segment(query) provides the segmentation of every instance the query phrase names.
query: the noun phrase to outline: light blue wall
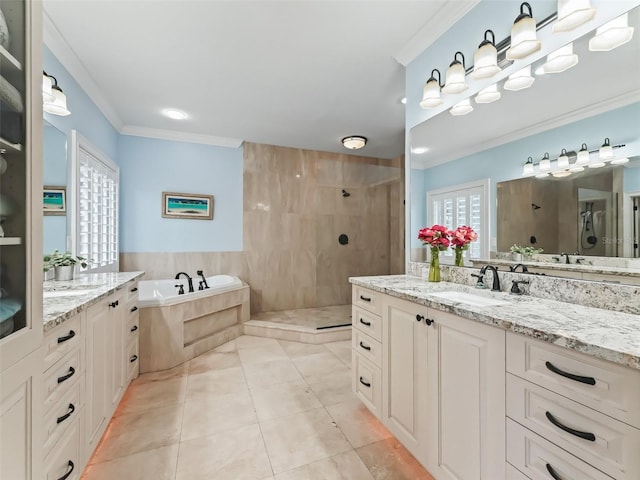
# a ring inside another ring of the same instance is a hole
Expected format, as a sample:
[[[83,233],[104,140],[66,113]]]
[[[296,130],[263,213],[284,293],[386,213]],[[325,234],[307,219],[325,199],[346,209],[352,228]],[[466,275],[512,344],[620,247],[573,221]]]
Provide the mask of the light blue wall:
[[[120,251],[125,252],[191,252],[242,251],[243,185],[243,148],[229,148],[121,135],[119,153],[121,192]],[[166,219],[161,216],[162,196],[163,191],[214,195],[214,220]]]
[[[628,194],[640,194],[640,166],[637,165],[632,168],[625,168],[623,179],[623,191]],[[640,157],[636,157],[637,162]]]
[[[43,142],[45,147],[43,150],[43,184],[46,186],[67,186],[67,145],[66,136],[54,127],[46,124],[43,129]],[[62,251],[66,251],[66,242],[67,220],[67,216],[43,216],[43,253],[47,253],[51,252],[55,249]]]

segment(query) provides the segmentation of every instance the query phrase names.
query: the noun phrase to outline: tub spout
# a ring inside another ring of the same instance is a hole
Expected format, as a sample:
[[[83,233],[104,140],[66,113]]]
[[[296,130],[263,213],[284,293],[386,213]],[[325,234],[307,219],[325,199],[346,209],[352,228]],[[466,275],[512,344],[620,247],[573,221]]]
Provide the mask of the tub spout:
[[[182,275],[186,276],[188,283],[188,292],[193,294],[194,290],[192,279],[187,273],[183,272],[179,272],[175,277],[175,279],[180,279],[178,278]]]
[[[202,270],[199,270],[195,273],[197,273],[197,275],[201,276],[202,280],[200,281],[200,285],[204,287],[199,289],[201,290],[210,288],[209,287],[209,285],[207,283],[206,277],[204,275]]]

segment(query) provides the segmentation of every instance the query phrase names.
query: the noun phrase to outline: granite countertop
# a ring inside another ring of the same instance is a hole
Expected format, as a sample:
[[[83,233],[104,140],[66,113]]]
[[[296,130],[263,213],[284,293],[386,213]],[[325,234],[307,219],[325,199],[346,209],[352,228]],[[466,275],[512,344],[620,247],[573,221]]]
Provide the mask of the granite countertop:
[[[523,262],[501,259],[479,259],[473,261],[474,266],[487,264],[511,266],[519,264],[523,264],[529,268],[569,271],[585,273],[602,274],[621,276],[640,277],[640,269],[619,267],[596,265],[591,265],[587,263],[575,264],[557,263],[534,261],[521,261]]]
[[[640,316],[523,295],[516,295],[479,289],[460,284],[447,282],[430,283],[418,277],[406,275],[353,277],[348,280],[353,284],[473,320],[538,339],[636,369],[640,369]],[[488,299],[503,300],[506,304],[487,306],[475,306],[461,301],[433,296],[434,293],[452,291],[480,296]]]
[[[127,283],[143,276],[145,272],[113,272],[115,273],[78,274],[75,279],[70,281],[45,281],[43,288],[43,327],[45,332],[62,323],[76,314],[110,295],[121,288]]]

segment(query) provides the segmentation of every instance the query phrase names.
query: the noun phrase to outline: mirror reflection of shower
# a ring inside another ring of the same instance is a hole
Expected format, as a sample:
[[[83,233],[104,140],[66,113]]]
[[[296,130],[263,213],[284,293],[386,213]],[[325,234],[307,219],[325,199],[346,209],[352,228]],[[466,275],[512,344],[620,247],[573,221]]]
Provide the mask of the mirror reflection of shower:
[[[612,219],[616,217],[612,209],[616,209],[616,205],[613,201],[611,191],[606,191],[582,188],[578,188],[578,241],[577,250],[580,254],[591,255],[605,255],[611,249],[615,250],[615,245],[607,240],[615,237],[615,230]]]

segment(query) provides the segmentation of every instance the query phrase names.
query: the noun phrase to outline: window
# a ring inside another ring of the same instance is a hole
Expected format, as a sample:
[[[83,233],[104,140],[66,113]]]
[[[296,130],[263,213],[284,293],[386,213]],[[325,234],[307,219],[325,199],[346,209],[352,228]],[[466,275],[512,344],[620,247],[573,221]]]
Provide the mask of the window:
[[[466,225],[474,229],[478,235],[478,241],[470,243],[470,249],[464,253],[465,258],[489,258],[489,222],[488,195],[489,179],[462,185],[458,185],[427,192],[427,225],[438,224],[443,225],[450,229],[454,229],[459,226]],[[452,248],[440,254],[443,263],[453,263],[454,256]]]
[[[74,251],[77,255],[90,259],[91,263],[85,271],[98,272],[119,271],[118,230],[119,212],[118,208],[119,184],[119,169],[112,161],[94,148],[83,138],[74,131],[73,139],[75,147],[74,165],[76,192],[75,190],[77,208],[75,225],[76,229]]]

